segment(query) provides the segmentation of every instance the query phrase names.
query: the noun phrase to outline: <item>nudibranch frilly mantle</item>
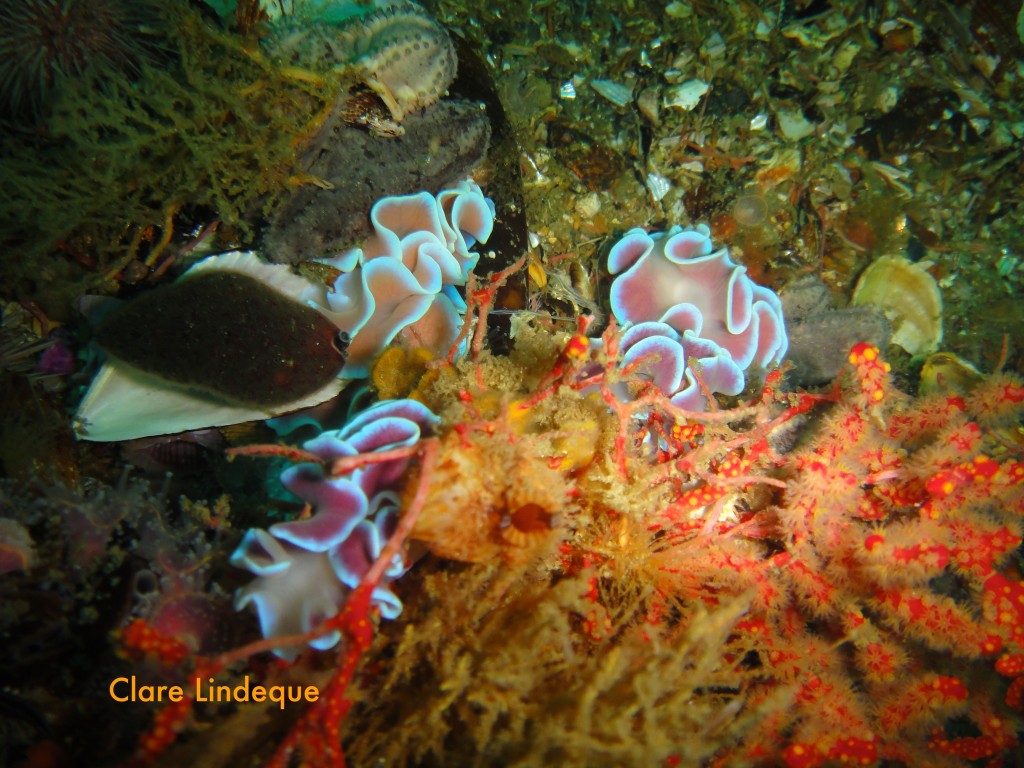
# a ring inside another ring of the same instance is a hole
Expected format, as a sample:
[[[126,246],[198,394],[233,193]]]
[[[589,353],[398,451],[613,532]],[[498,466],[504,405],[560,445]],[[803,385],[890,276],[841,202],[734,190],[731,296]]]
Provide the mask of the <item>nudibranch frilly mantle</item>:
[[[732,260],[727,248],[714,249],[708,226],[701,224],[687,230],[675,225],[666,232],[649,233],[639,228],[631,230],[613,246],[608,256],[608,271],[616,276],[610,291],[612,313],[626,329],[621,342],[624,366],[637,362],[641,372],[683,409],[704,410],[707,398],[686,361],[692,358],[701,362],[703,385],[708,391],[737,396],[746,385],[745,371],[779,364],[785,354],[788,344],[781,301],[774,292],[751,281],[745,268]]]

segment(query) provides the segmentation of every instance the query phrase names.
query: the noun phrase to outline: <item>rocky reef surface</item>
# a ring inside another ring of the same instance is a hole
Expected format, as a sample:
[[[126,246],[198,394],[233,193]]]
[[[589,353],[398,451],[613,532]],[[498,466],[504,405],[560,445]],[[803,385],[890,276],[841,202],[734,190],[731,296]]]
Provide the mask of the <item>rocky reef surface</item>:
[[[304,152],[302,162],[306,172],[322,182],[302,186],[276,206],[262,239],[268,259],[290,263],[333,255],[370,235],[369,208],[380,198],[423,190],[434,193],[467,177],[487,154],[490,129],[487,115],[477,103],[443,100],[419,112],[404,117],[401,136],[381,137],[349,124],[342,117],[348,105],[340,105]]]

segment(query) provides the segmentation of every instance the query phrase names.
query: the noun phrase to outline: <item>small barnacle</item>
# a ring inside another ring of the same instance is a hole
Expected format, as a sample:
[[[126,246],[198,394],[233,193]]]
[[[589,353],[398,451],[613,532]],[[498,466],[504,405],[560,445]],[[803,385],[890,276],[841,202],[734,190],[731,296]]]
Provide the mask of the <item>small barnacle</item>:
[[[555,516],[551,509],[551,500],[544,498],[544,494],[528,493],[516,493],[508,502],[499,526],[501,538],[506,542],[517,547],[528,547],[543,542],[555,527]]]

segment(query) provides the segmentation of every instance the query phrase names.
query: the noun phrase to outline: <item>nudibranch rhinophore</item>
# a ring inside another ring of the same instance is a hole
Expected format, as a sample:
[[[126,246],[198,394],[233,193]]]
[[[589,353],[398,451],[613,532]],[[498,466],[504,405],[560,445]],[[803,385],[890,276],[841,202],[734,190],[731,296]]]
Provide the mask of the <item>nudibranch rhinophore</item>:
[[[115,310],[97,331],[97,339],[110,357],[92,383],[75,416],[75,429],[80,438],[97,441],[115,441],[268,418],[328,400],[339,393],[344,382],[338,376],[345,362],[346,337],[330,319],[307,304],[304,297],[312,285],[283,265],[267,264],[250,252],[234,252],[202,260],[171,285],[151,291]]]

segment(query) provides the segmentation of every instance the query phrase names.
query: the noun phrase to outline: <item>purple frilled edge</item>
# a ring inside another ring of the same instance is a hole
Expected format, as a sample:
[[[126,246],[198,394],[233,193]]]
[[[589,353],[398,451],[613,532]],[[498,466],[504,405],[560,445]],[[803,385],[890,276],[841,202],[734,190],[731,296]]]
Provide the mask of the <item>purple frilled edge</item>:
[[[340,457],[371,453],[414,444],[439,421],[427,407],[413,400],[382,401],[361,413],[340,430],[325,432],[302,445],[304,449],[320,457],[324,463],[301,463],[288,468],[281,476],[281,482],[290,492],[313,507],[312,517],[248,531],[232,556],[231,563],[254,574],[256,578],[236,593],[235,606],[239,611],[250,605],[255,607],[264,637],[281,637],[305,633],[337,613],[351,589],[355,588],[382,550],[399,519],[399,499],[394,489],[409,465],[409,458],[366,465],[343,477],[331,477],[324,468]],[[396,556],[371,598],[385,618],[393,618],[401,612],[401,603],[389,585],[409,568],[402,554]],[[332,648],[341,638],[336,631],[309,644],[318,649]],[[298,648],[280,648],[277,655],[291,662],[298,654]]]
[[[383,198],[372,207],[370,217],[374,232],[364,245],[324,261],[341,273],[329,289],[322,285],[311,287],[304,298],[351,337],[342,378],[367,377],[372,360],[402,332],[412,343],[440,354],[446,352],[457,336],[466,306],[456,287],[465,284],[480,255],[471,249],[477,243],[486,242],[493,230],[495,206],[474,182],[465,181],[436,195],[426,193]]]
[[[709,229],[703,224],[689,230],[674,226],[666,232],[650,233],[636,227],[615,244],[608,255],[608,272],[617,276],[611,287],[611,311],[625,328],[620,344],[623,367],[636,362],[638,372],[671,397],[673,404],[688,410],[704,410],[705,397],[686,361],[690,358],[700,361],[701,377],[709,391],[737,396],[745,387],[745,372],[752,368],[765,368],[780,363],[788,347],[781,302],[774,292],[752,282],[744,268],[731,260],[727,247],[713,250]]]

